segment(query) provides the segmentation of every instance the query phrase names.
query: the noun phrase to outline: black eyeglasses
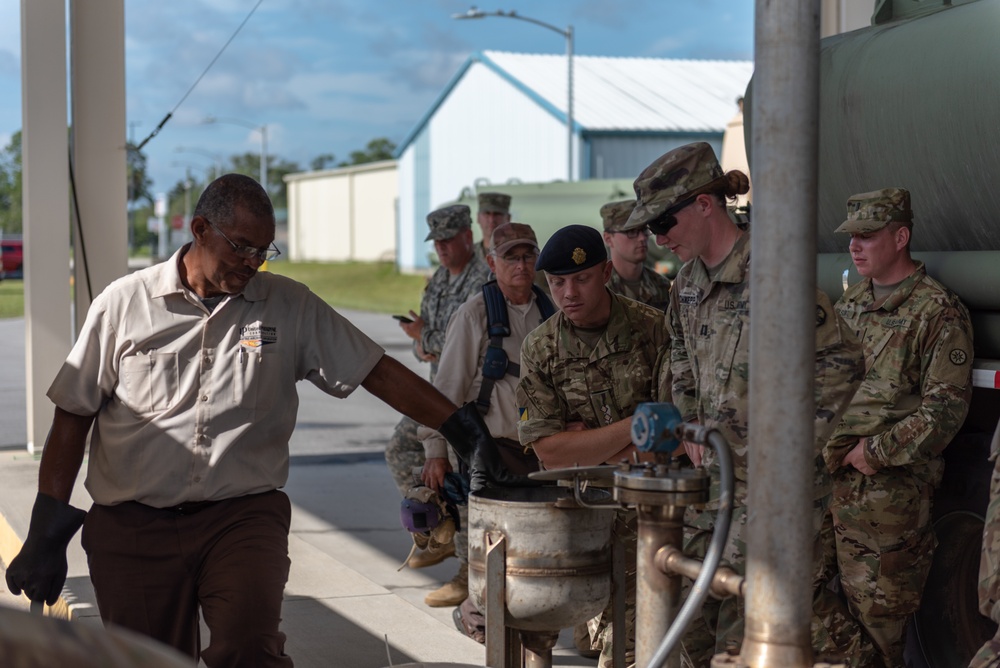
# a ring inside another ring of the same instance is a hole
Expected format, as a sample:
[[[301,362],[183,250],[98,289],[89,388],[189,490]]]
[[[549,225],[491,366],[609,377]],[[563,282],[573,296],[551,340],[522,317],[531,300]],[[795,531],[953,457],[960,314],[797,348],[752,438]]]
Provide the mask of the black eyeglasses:
[[[245,259],[256,259],[260,262],[271,261],[280,255],[280,250],[275,247],[273,243],[267,248],[262,249],[251,246],[244,246],[238,245],[231,240],[222,232],[220,228],[211,221],[205,218],[206,222],[229,243],[234,253],[238,256]]]
[[[668,209],[657,219],[648,223],[648,227],[653,234],[658,235],[666,235],[677,223],[675,215],[681,210],[693,203],[697,198],[697,196],[685,200]]]
[[[634,229],[625,231],[617,230],[612,233],[624,235],[631,241],[640,237],[647,238],[650,236],[650,230],[645,227]]]

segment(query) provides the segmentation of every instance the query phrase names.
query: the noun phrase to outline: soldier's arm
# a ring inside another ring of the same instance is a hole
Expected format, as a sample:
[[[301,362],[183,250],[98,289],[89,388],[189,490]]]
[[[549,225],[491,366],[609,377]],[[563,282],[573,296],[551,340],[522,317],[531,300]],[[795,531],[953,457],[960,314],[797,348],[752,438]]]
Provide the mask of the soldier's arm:
[[[669,374],[665,377],[670,380],[671,386],[669,394],[685,421],[691,421],[698,418],[696,384],[685,343],[685,334],[681,323],[678,298],[674,289],[670,297],[670,305],[667,315],[670,357],[669,364]],[[665,394],[661,387],[660,394]]]
[[[464,309],[460,309],[453,318],[448,328],[438,370],[433,383],[435,388],[456,405],[461,405],[473,397],[470,396],[473,383],[480,373],[478,366],[481,341],[485,334],[485,324],[475,322]],[[447,458],[447,441],[438,432],[422,426],[418,431],[418,437],[423,443],[425,455],[428,458]]]
[[[822,453],[828,469],[832,471],[840,467],[844,456],[857,442],[857,436],[830,438],[864,377],[864,359],[860,342],[847,324],[837,313],[824,293],[817,291],[817,303],[823,314],[817,317],[814,397],[816,410],[814,435],[817,453]]]
[[[891,430],[869,437],[864,457],[874,469],[928,461],[941,453],[957,432],[966,416],[972,393],[971,374],[973,355],[971,328],[967,314],[952,312],[941,317],[939,325],[931,332],[923,346],[925,360],[922,371],[920,404],[916,411],[892,426]]]
[[[623,458],[627,458],[635,449],[631,442],[631,417],[603,427],[573,431],[565,431],[537,439],[532,445],[536,454],[546,469],[552,469],[578,466],[592,466],[616,462]]]

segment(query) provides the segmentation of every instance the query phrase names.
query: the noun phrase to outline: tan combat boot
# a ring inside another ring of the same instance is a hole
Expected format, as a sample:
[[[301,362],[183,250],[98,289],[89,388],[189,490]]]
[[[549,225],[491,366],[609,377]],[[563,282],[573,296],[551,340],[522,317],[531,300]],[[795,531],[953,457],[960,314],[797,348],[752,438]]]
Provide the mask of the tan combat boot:
[[[455,556],[454,542],[449,542],[445,544],[439,543],[432,538],[426,541],[422,547],[415,539],[421,534],[413,534],[416,543],[415,548],[423,548],[421,549],[412,551],[406,563],[413,569],[423,568],[435,565],[443,561],[448,558]]]
[[[459,572],[447,583],[440,588],[428,594],[425,598],[425,604],[431,607],[448,607],[460,605],[468,596],[468,565],[463,563],[460,568]]]

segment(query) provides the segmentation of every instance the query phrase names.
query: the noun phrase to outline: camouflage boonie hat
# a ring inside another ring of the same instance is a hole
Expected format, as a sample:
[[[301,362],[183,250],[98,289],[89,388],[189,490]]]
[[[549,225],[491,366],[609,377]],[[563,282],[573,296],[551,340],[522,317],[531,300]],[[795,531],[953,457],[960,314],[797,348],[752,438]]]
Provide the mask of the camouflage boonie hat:
[[[557,275],[571,274],[590,268],[607,260],[607,252],[601,233],[591,227],[583,225],[570,225],[557,231],[547,242],[539,255],[534,269]]]
[[[450,239],[463,230],[471,227],[471,212],[469,206],[458,204],[439,209],[428,214],[427,219],[430,231],[424,241]]]
[[[854,195],[847,200],[847,220],[836,229],[837,233],[862,234],[878,231],[893,221],[909,222],[913,218],[910,202],[910,193],[904,188],[886,188],[880,190]]]
[[[499,258],[518,245],[527,245],[532,247],[534,251],[538,253],[537,237],[529,225],[518,223],[505,223],[496,227],[492,233],[490,243],[491,253]]]
[[[509,213],[509,209],[511,197],[503,193],[489,192],[478,193],[478,211],[485,212]]]
[[[686,199],[687,195],[723,177],[724,173],[710,145],[704,142],[697,142],[680,147],[665,154],[648,166],[634,181],[637,203],[627,222],[622,226],[621,231],[640,228],[656,220],[672,207]]]
[[[610,232],[621,231],[628,219],[636,204],[636,200],[632,199],[630,200],[618,201],[605,204],[600,209],[600,214],[603,222],[604,232]]]

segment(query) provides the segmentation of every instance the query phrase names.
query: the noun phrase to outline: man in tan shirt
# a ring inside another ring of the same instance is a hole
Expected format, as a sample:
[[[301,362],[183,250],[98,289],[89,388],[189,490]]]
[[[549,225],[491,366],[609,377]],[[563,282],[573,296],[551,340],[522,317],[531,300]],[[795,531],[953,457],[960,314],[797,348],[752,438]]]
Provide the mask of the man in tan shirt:
[[[538,248],[535,234],[529,226],[517,223],[505,223],[493,230],[487,262],[496,276],[495,286],[490,284],[459,307],[450,321],[434,386],[455,403],[477,402],[491,434],[500,445],[520,450],[517,440],[517,412],[514,396],[519,376],[520,346],[527,334],[544,320],[543,313],[550,314],[553,308],[547,297],[533,285]],[[486,296],[492,290],[493,298],[502,298],[507,312],[510,335],[498,338],[507,361],[504,376],[494,380],[484,379],[483,366],[491,345]],[[459,573],[449,583],[425,597],[425,602],[432,607],[445,607],[462,603],[467,598],[468,546],[465,531],[465,506],[460,506],[460,523],[463,528],[455,536],[455,551],[460,563]],[[418,437],[423,441],[426,459],[423,471],[424,483],[435,489],[439,489],[447,472],[458,465],[456,457],[440,434],[426,427],[418,429]],[[485,397],[482,391],[485,382],[487,390]]]
[[[401,412],[439,429],[455,442],[461,432],[489,437],[473,407],[459,410],[433,387],[408,370],[303,285],[281,276],[257,272],[263,262],[276,256],[274,211],[265,190],[251,178],[229,173],[210,184],[199,199],[190,226],[193,240],[167,261],[115,281],[95,299],[78,339],[47,394],[57,406],[39,469],[39,488],[25,544],[6,572],[8,588],[35,601],[55,602],[66,578],[66,546],[81,524],[91,577],[102,619],[166,643],[210,666],[291,666],[279,628],[283,590],[288,576],[289,499],[280,489],[287,482],[290,437],[296,421],[296,382],[306,379],[332,396],[346,397],[360,385]],[[68,505],[92,426],[86,486],[95,503],[87,514]],[[200,650],[199,607],[210,632],[210,645]]]

